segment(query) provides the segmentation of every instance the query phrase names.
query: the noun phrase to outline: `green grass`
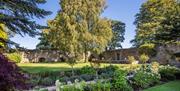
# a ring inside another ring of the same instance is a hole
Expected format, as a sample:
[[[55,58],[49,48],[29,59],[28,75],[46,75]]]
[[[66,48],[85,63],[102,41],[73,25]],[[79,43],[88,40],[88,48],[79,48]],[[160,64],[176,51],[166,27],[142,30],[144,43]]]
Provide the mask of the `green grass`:
[[[19,63],[18,66],[20,67],[25,71],[29,73],[37,73],[47,71],[62,71],[69,70],[72,68],[66,63]],[[84,63],[80,63],[82,64],[77,64],[73,67],[76,69],[76,68],[80,68],[84,66],[88,65],[90,64]]]
[[[37,73],[47,71],[62,71],[69,70],[72,68],[66,63],[18,63],[19,68],[20,67],[25,71],[29,73]],[[90,63],[78,63],[74,65],[75,70],[76,69],[81,68],[84,66],[89,65],[90,67]],[[116,65],[120,67],[121,68],[125,68],[125,69],[130,67],[130,65],[128,64],[114,64],[112,65]],[[101,67],[104,67],[109,65],[111,64],[101,63]]]
[[[152,87],[148,89],[144,90],[145,91],[180,91],[180,80],[176,81],[172,81],[165,84],[160,85],[158,86]]]

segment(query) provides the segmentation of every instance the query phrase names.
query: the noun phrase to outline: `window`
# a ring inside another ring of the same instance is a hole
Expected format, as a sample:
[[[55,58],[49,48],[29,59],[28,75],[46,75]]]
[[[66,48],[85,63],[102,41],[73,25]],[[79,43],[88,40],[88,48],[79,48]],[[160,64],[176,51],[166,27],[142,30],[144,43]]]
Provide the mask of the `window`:
[[[121,54],[117,53],[117,60],[120,60],[120,55]]]

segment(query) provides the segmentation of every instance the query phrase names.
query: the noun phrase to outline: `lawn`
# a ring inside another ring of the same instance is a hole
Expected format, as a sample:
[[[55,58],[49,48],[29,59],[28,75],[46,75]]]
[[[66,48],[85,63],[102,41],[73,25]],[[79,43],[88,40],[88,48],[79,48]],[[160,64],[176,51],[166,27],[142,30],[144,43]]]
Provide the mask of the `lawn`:
[[[19,63],[18,66],[20,67],[25,71],[31,73],[36,73],[44,71],[62,71],[69,70],[72,68],[66,63]],[[74,65],[75,70],[76,69],[84,67],[82,66],[90,65],[90,63],[78,63]],[[128,64],[113,64],[111,65],[116,65],[120,67],[121,68],[128,68],[131,66]],[[110,65],[110,64],[105,63],[101,63],[101,67],[104,67]]]
[[[157,86],[144,90],[145,91],[180,91],[180,80],[176,81],[172,81],[165,84],[164,84]]]
[[[46,71],[61,71],[70,70],[71,67],[66,63],[19,63],[18,66],[20,66],[23,70],[28,72],[31,73],[36,73]],[[81,64],[76,64],[74,67],[75,69],[80,68],[87,65],[91,65],[88,63],[79,63]]]

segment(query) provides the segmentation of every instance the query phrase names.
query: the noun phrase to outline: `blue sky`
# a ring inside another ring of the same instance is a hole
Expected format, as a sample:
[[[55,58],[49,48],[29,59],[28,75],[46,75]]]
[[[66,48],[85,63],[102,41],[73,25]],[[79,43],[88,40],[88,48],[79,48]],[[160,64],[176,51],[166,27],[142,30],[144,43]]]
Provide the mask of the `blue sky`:
[[[108,7],[104,12],[102,15],[103,17],[107,17],[107,18],[121,21],[125,23],[126,25],[125,40],[122,44],[123,48],[128,48],[132,46],[133,45],[129,42],[134,38],[135,34],[135,26],[133,24],[135,17],[134,17],[136,13],[138,13],[140,7],[142,3],[146,1],[147,0],[107,0],[107,3]],[[47,0],[47,3],[39,6],[39,7],[53,12],[52,14],[43,19],[35,19],[35,20],[38,24],[45,25],[47,20],[52,19],[56,16],[57,12],[60,8],[59,4],[59,0]],[[11,38],[14,42],[19,43],[21,47],[24,47],[30,49],[35,49],[36,45],[39,43],[38,36],[34,38],[27,36],[22,37],[18,35],[14,36],[16,37]]]

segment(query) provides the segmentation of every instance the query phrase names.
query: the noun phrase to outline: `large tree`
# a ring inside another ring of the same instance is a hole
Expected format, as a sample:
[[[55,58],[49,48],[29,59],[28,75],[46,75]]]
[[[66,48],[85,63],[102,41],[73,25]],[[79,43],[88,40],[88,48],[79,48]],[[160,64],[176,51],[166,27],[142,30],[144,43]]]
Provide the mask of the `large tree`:
[[[111,23],[108,19],[99,17],[106,7],[105,0],[90,0],[92,1],[86,0],[61,0],[60,4],[61,8],[61,9],[55,19],[49,22],[49,27],[50,27],[48,35],[49,35],[49,39],[52,45],[56,48],[67,53],[70,58],[76,57],[80,54],[89,51],[93,53],[100,53],[104,50],[108,43],[111,39],[112,36]]]
[[[124,23],[120,21],[115,20],[111,20],[111,27],[113,35],[112,39],[111,40],[108,44],[107,49],[110,50],[116,49],[118,48],[122,48],[122,47],[121,43],[123,42],[125,38],[124,39],[125,31],[125,23]],[[46,33],[42,33],[40,39],[39,37],[40,42],[39,43],[36,47],[38,49],[52,49],[52,45],[49,43],[47,38],[46,37]],[[89,49],[85,47],[88,47],[84,44],[85,51],[87,49]]]
[[[0,0],[0,24],[4,24],[8,29],[10,31],[16,34],[18,34],[22,35],[27,34],[31,36],[33,36],[37,34],[36,28],[37,29],[42,28],[44,27],[38,24],[34,22],[36,21],[32,21],[32,19],[36,17],[37,18],[44,18],[44,16],[48,15],[52,12],[47,11],[43,9],[38,8],[38,4],[43,4],[47,1],[43,0]],[[4,28],[0,26],[1,30],[6,31],[2,29]]]
[[[41,28],[43,27],[38,24],[37,24],[33,21],[30,20],[34,18],[34,17],[41,18],[45,18],[43,17],[50,14],[50,12],[48,11],[38,8],[37,4],[41,4],[45,3],[45,0],[0,0],[0,65],[0,90],[3,91],[11,91],[18,90],[27,89],[25,76],[22,73],[16,64],[11,62],[2,54],[1,53],[2,52],[1,50],[5,45],[6,47],[6,43],[13,43],[8,41],[9,34],[7,34],[11,32],[15,34],[19,34],[22,35],[27,34],[31,36],[33,36],[37,34],[37,33],[36,29]]]
[[[53,47],[49,42],[47,38],[47,36],[46,29],[44,29],[40,35],[40,37],[38,39],[41,41],[36,45],[36,49],[46,50],[53,49]]]
[[[148,43],[162,44],[167,43],[175,43],[179,42],[180,38],[180,4],[178,0],[148,0],[147,2],[143,3],[140,9],[140,11],[136,16],[135,24],[137,28],[136,31],[136,35],[134,40],[133,41],[136,46],[137,46]]]
[[[122,43],[123,42],[125,38],[124,39],[125,31],[125,23],[124,23],[120,21],[115,20],[111,20],[111,26],[113,34],[113,36],[111,42],[109,42],[108,46],[108,50],[117,49],[118,48],[122,48],[121,42]]]

